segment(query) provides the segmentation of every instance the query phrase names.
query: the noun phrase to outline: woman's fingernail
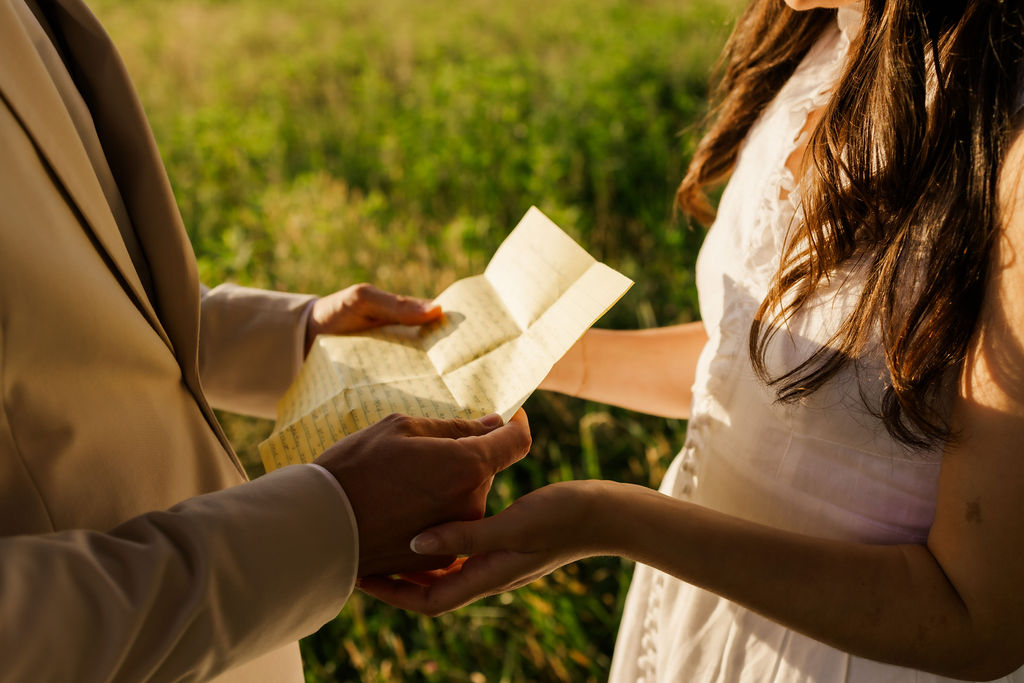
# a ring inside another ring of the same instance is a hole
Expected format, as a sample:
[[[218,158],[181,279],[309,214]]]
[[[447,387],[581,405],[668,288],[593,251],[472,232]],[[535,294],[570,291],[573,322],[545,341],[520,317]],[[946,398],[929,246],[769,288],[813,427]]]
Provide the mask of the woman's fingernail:
[[[491,427],[500,426],[503,422],[503,421],[500,415],[496,413],[492,413],[481,418],[478,420],[485,425]]]
[[[421,554],[436,554],[439,548],[440,544],[439,540],[436,535],[428,533],[424,533],[418,535],[411,540],[410,544],[410,548],[414,553]]]

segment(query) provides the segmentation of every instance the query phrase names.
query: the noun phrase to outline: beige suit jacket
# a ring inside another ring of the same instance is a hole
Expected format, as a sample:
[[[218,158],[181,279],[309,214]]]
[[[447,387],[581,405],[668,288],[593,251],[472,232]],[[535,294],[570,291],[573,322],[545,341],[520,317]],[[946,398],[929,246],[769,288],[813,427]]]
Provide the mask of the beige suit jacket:
[[[228,287],[200,293],[194,258],[144,115],[121,62],[102,29],[80,0],[43,2],[54,31],[63,36],[65,57],[88,106],[152,276],[152,300],[142,285],[74,126],[9,0],[0,0],[0,681],[208,680],[302,681],[295,641],[337,614],[353,587],[357,555],[355,522],[346,500],[326,477],[311,467],[291,467],[249,484],[208,403],[266,416],[292,377],[298,356],[296,327],[308,298]]]

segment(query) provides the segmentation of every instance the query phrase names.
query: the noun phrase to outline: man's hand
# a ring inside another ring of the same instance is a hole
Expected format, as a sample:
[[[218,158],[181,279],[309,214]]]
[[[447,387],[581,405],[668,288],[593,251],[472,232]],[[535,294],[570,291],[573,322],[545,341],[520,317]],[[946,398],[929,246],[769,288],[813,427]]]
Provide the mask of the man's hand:
[[[420,325],[437,320],[442,314],[440,307],[425,300],[391,294],[366,283],[358,284],[317,300],[314,304],[307,326],[304,351],[308,352],[318,334],[343,334],[361,331],[391,324]]]
[[[484,515],[486,498],[494,475],[523,457],[529,449],[531,441],[526,414],[521,409],[505,426],[496,414],[477,420],[439,420],[393,415],[336,443],[315,461],[334,475],[345,491],[353,507],[358,525],[360,558],[359,575],[389,574],[437,568],[449,564],[453,557],[415,555],[410,549],[410,541],[419,531],[442,522],[479,519]]]

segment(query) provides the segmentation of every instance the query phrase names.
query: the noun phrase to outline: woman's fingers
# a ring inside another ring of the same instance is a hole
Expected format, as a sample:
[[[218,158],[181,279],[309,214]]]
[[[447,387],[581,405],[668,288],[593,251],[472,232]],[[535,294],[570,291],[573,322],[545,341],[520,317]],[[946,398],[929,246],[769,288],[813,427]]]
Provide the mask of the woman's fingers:
[[[586,497],[580,495],[578,482],[567,482],[545,487],[525,496],[497,515],[479,520],[445,523],[422,532],[410,542],[411,549],[418,554],[468,556],[461,565],[453,565],[443,570],[421,573],[400,579],[375,577],[364,582],[361,588],[390,604],[428,614],[437,614],[451,610],[485,596],[517,588],[542,576],[562,565],[588,555],[587,551],[579,547],[575,532],[581,526],[574,521],[587,509],[578,505]]]
[[[589,501],[593,496],[589,482],[563,482],[543,487],[524,496],[496,515],[472,521],[455,521],[435,526],[421,532],[410,541],[410,548],[418,554],[473,555],[505,550],[523,553],[558,553],[583,557],[595,545],[585,536],[581,537],[590,508]]]
[[[361,590],[393,606],[434,616],[457,608],[481,598],[519,587],[546,574],[553,568],[538,562],[538,557],[526,554],[502,551],[477,556],[467,559],[459,571],[446,574],[434,582],[426,585],[405,580],[383,577],[367,577],[358,584]]]
[[[420,533],[411,540],[410,547],[416,554],[437,555],[473,555],[501,550],[528,551],[533,550],[521,547],[520,539],[527,534],[523,522],[527,521],[511,512],[511,508],[494,516],[472,521],[446,523]]]

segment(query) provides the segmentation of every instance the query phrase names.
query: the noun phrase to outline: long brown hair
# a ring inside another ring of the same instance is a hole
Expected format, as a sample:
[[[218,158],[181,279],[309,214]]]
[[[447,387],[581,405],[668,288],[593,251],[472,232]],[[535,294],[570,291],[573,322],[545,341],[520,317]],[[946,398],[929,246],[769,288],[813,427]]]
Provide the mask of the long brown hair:
[[[749,351],[755,369],[783,401],[795,401],[815,391],[851,363],[856,364],[873,338],[881,342],[889,377],[879,405],[870,405],[893,437],[912,447],[933,446],[953,438],[941,400],[951,376],[963,361],[984,293],[990,248],[997,230],[997,183],[999,170],[1010,141],[1024,61],[1024,23],[1020,0],[863,0],[863,28],[820,121],[809,139],[802,220],[793,227],[779,269],[750,329]],[[677,205],[704,223],[715,215],[703,192],[729,175],[748,130],[834,16],[835,10],[792,11],[779,0],[752,0],[727,45],[710,125],[677,192]],[[766,350],[781,326],[801,309],[840,266],[854,261],[866,275],[858,302],[831,341],[794,368],[773,377],[766,367]]]

